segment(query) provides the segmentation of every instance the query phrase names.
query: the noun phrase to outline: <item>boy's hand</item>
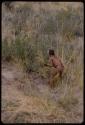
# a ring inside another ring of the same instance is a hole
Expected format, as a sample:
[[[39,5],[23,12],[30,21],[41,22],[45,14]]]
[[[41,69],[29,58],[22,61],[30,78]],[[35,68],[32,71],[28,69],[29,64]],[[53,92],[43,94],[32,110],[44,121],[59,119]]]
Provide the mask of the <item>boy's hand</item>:
[[[43,65],[46,66],[53,67],[53,66],[46,64]]]
[[[44,66],[49,66],[46,64],[44,64]]]

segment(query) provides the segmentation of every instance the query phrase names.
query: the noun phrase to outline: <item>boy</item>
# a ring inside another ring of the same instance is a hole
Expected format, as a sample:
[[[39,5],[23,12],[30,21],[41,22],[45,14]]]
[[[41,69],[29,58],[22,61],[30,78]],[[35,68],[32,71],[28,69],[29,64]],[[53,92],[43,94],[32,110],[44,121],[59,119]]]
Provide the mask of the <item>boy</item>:
[[[60,59],[55,55],[54,50],[50,49],[49,52],[49,61],[51,65],[52,66],[53,66],[51,71],[49,83],[51,86],[52,87],[53,87],[55,79],[55,75],[58,79],[58,77],[62,77],[62,72],[63,74],[64,67]]]

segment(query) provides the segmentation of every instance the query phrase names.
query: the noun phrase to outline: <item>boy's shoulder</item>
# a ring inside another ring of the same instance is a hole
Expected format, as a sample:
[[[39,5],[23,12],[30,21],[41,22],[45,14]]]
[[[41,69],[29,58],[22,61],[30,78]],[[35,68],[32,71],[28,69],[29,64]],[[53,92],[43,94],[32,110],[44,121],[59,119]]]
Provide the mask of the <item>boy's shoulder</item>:
[[[52,57],[50,57],[49,60],[60,60],[60,58],[56,56]]]
[[[55,55],[55,59],[61,60],[60,59],[60,57],[56,56]]]

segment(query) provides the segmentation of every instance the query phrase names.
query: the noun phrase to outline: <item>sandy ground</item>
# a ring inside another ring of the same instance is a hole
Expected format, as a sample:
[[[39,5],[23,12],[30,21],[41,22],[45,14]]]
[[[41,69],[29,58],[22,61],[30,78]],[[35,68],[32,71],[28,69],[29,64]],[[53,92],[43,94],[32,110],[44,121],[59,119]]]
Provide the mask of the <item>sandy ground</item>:
[[[55,88],[52,90],[47,83],[46,79],[43,79],[34,74],[25,75],[17,68],[9,64],[6,64],[2,65],[2,90],[1,88],[2,95],[2,122],[7,123],[22,123],[39,122],[43,123],[46,122],[50,123],[48,122],[80,122],[82,121],[83,111],[83,103],[82,92],[79,92],[79,88],[77,86],[75,90],[76,91],[74,94],[76,98],[79,98],[79,102],[77,106],[75,107],[70,111],[69,112],[64,110],[62,106],[58,105],[58,100],[62,98],[66,92],[67,91],[65,85],[61,85],[60,87]]]

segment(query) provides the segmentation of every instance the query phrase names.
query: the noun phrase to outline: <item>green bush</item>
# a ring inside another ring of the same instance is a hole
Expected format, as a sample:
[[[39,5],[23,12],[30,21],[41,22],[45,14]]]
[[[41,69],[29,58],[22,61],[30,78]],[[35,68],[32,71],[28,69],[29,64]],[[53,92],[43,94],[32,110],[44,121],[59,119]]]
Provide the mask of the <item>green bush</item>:
[[[19,8],[17,8],[14,13],[14,16],[11,17],[12,20],[11,25],[12,23],[14,30],[15,28],[15,41],[12,41],[10,45],[9,45],[7,41],[2,42],[2,58],[7,61],[8,60],[15,59],[15,58],[21,63],[24,70],[27,71],[33,71],[41,73],[41,75],[46,73],[47,72],[43,66],[43,64],[48,62],[48,51],[51,47],[52,48],[54,49],[57,56],[61,56],[60,57],[65,64],[69,59],[74,51],[77,44],[73,43],[73,45],[68,41],[76,40],[73,38],[77,38],[76,36],[84,35],[83,34],[83,29],[82,24],[83,19],[81,14],[82,12],[82,10],[78,12],[75,10],[69,7],[67,11],[65,10],[62,11],[62,9],[58,11],[55,10],[55,12],[50,12],[43,9],[41,9],[39,13],[34,12],[32,7],[30,6],[26,6],[26,5]],[[24,28],[26,28],[27,25],[26,22],[28,22],[28,28],[31,28],[30,39],[27,35],[27,31],[26,34]],[[76,50],[77,51],[78,51],[77,47]],[[28,20],[29,18],[29,22]]]
[[[6,40],[2,42],[2,60],[4,61],[8,61],[8,62],[12,60],[13,54],[12,48],[10,44],[9,46],[9,44]]]

